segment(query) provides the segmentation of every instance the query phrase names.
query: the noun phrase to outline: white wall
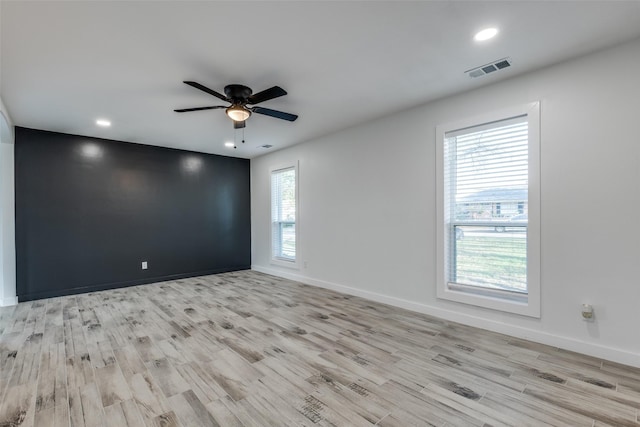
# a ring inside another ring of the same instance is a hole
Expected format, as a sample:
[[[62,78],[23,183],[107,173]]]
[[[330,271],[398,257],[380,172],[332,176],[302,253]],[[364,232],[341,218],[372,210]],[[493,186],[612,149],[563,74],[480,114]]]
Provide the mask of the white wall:
[[[12,305],[17,303],[16,292],[15,233],[14,175],[14,144],[13,127],[7,111],[0,98],[0,224],[0,306]]]
[[[640,331],[638,327],[640,294],[637,266],[640,262],[640,228],[635,220],[640,213],[640,140],[637,129],[640,94],[640,40],[453,97],[447,98],[252,160],[252,236],[254,269],[362,296],[445,318],[640,367]],[[524,317],[437,299],[435,283],[435,129],[438,124],[537,100],[541,101],[541,246],[541,319]],[[297,271],[270,265],[269,168],[299,160],[299,254],[308,266]],[[587,301],[595,306],[595,323],[582,321],[579,306]]]

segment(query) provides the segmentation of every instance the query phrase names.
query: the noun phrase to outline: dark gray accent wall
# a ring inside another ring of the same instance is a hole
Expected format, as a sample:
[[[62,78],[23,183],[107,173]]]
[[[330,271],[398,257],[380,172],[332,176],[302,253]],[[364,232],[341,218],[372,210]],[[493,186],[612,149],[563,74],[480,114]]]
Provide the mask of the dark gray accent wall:
[[[79,136],[16,127],[15,147],[17,293],[20,301],[147,283],[164,280],[250,268],[250,173],[249,160]],[[148,261],[148,270],[141,270],[142,261]]]

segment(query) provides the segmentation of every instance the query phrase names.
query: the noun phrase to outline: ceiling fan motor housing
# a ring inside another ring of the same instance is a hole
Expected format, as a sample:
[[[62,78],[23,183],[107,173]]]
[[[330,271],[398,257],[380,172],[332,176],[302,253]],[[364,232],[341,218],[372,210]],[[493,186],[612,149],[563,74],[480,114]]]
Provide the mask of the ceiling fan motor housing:
[[[248,87],[243,85],[237,84],[233,84],[225,86],[224,91],[226,96],[231,99],[233,104],[239,104],[243,105],[247,103],[248,99],[252,94],[252,90]]]

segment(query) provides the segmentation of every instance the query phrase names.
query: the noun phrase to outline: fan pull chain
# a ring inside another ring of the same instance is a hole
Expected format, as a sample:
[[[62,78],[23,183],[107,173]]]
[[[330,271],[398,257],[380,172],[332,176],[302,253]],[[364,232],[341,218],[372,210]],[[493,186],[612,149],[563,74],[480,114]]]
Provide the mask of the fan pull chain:
[[[242,141],[243,145],[245,143],[244,132],[245,128],[242,128]]]

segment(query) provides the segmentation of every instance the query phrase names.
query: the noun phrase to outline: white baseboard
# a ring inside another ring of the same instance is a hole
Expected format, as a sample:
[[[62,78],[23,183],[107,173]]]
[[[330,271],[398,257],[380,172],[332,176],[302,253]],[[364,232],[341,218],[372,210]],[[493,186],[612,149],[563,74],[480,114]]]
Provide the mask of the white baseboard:
[[[2,307],[16,305],[18,304],[18,300],[17,297],[11,297],[7,298],[0,298],[0,307]]]
[[[252,269],[259,272],[296,281],[313,286],[324,288],[421,313],[451,321],[548,345],[627,365],[631,366],[640,367],[640,354],[590,343],[572,338],[548,333],[471,315],[453,311],[377,293],[311,278],[297,274],[252,264]]]

